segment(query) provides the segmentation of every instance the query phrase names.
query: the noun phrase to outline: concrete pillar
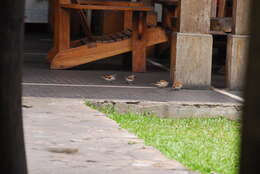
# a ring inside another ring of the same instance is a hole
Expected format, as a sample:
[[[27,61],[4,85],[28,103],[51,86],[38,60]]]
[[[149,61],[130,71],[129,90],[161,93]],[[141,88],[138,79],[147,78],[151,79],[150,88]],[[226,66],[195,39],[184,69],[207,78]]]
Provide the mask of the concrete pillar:
[[[244,79],[245,69],[248,57],[249,42],[250,26],[250,16],[251,10],[252,0],[234,0],[233,5],[233,24],[232,35],[228,35],[226,64],[227,76],[226,78],[227,82],[227,87],[233,90],[239,90],[243,88],[243,83]]]
[[[228,37],[227,48],[227,57],[226,61],[227,79],[226,77],[227,83],[227,87],[232,90],[239,90],[243,88],[243,85],[245,70],[248,57],[249,43],[249,35],[231,35],[231,33]]]
[[[211,84],[212,55],[212,51],[213,39],[211,35],[207,34],[182,33],[173,33],[172,37],[171,54],[171,77],[173,81],[178,81],[184,84],[184,88],[196,88],[198,89],[209,88]]]
[[[204,88],[209,88],[211,84],[212,51],[213,41],[211,34],[209,36],[210,26],[210,21],[212,0],[183,0],[179,1],[178,12],[178,33],[173,33],[171,37],[171,79],[174,81],[178,81],[182,83],[184,88],[195,88],[199,89]]]

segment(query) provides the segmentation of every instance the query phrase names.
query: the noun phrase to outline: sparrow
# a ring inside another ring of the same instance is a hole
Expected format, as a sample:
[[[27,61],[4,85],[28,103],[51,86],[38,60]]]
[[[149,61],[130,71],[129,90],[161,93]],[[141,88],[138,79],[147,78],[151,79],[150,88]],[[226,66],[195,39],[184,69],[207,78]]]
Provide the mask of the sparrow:
[[[116,74],[112,75],[108,74],[106,74],[102,76],[103,79],[107,81],[111,82],[115,80],[116,80]]]
[[[135,81],[136,77],[135,75],[130,75],[125,78],[125,79],[129,85],[130,84],[133,83]]]
[[[169,84],[169,82],[165,80],[161,80],[157,82],[154,84],[154,85],[160,88],[166,88]]]
[[[182,89],[183,85],[181,82],[180,82],[177,81],[173,83],[172,88],[174,90],[178,90]]]

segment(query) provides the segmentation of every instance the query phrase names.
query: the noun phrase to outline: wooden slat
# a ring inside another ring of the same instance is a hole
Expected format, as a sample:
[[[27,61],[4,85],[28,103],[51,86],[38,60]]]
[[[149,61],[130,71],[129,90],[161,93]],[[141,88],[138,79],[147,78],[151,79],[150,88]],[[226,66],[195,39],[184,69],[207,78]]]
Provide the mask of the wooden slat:
[[[81,22],[81,26],[82,26],[84,31],[82,32],[84,32],[86,37],[90,38],[92,41],[93,39],[90,29],[88,25],[87,14],[83,11],[85,10],[80,10],[78,11],[77,11],[80,17]],[[72,0],[72,3],[77,4],[81,3],[78,1],[80,0]]]
[[[83,64],[91,62],[110,57],[116,55],[128,52],[132,50],[132,39],[125,39],[125,40],[109,43],[96,43],[96,47],[90,48],[88,46],[84,45],[76,48],[72,48],[65,50],[62,51],[58,53],[51,63],[51,68],[54,69],[64,69],[69,68]],[[167,42],[168,38],[164,31],[164,30],[159,27],[155,27],[157,28],[153,28],[147,29],[147,40],[146,47],[165,42]]]
[[[115,33],[116,36],[121,38],[121,40],[126,39],[130,38],[129,37],[125,35],[121,32],[119,32]]]
[[[142,7],[136,7],[120,6],[113,6],[97,5],[86,5],[70,4],[61,4],[61,7],[69,9],[87,10],[110,10],[127,11],[152,11],[153,9],[153,7],[144,6]]]

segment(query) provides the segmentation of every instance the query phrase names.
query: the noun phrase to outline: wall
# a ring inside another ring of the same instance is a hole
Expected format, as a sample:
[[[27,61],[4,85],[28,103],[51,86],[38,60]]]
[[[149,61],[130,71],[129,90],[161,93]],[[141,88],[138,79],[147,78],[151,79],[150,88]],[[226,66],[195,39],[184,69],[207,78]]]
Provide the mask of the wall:
[[[48,21],[48,1],[46,0],[26,0],[25,17],[25,22],[28,23],[47,23]]]

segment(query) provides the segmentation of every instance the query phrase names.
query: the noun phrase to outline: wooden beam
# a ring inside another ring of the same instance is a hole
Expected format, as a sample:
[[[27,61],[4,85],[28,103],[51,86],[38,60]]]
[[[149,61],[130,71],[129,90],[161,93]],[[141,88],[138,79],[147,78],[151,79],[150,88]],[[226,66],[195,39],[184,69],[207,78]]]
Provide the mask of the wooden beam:
[[[51,63],[51,68],[54,69],[64,69],[69,68],[83,64],[107,58],[116,55],[124,53],[129,52],[132,50],[132,39],[127,39],[119,41],[110,43],[96,43],[96,47],[89,47],[86,45],[75,48],[71,48],[66,50],[61,51],[55,55],[54,59]],[[154,27],[156,28],[151,28],[147,29],[147,38],[146,47],[161,43],[166,42],[168,41],[168,37],[163,29],[159,27]]]
[[[27,170],[25,152],[23,125],[21,107],[21,97],[22,89],[21,82],[22,76],[23,48],[24,32],[23,28],[24,14],[24,8],[25,4],[23,0],[1,1],[0,10],[0,19],[1,23],[0,28],[0,56],[1,60],[0,67],[0,114],[1,118],[0,125],[0,137],[1,141],[0,146],[0,159],[1,157],[0,173],[7,174],[27,174]]]

